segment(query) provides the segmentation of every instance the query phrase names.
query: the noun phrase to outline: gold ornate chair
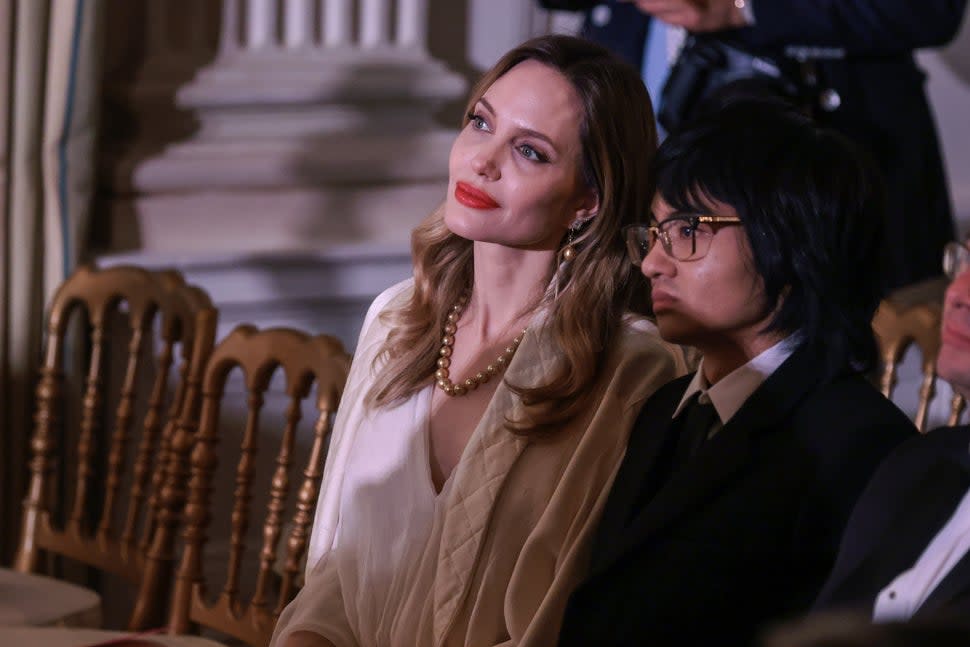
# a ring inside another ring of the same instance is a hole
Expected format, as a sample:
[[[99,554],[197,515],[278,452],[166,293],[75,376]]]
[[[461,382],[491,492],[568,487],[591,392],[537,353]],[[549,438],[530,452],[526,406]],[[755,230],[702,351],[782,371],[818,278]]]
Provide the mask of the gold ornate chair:
[[[239,326],[215,348],[206,369],[202,385],[203,398],[198,430],[192,430],[193,420],[183,419],[178,431],[196,439],[190,457],[185,443],[176,440],[177,451],[168,482],[174,489],[182,485],[189,474],[184,547],[176,579],[169,631],[185,634],[193,624],[209,627],[257,647],[268,644],[277,617],[299,588],[304,553],[319,491],[329,431],[349,371],[350,357],[336,339],[325,335],[312,337],[296,330],[279,328],[260,331],[250,325]],[[206,591],[214,589],[203,569],[204,552],[214,517],[219,517],[230,533],[227,574],[221,591],[210,605]],[[271,444],[272,435],[260,430],[260,416],[269,384],[278,368],[284,377],[286,406],[278,441]],[[220,515],[212,506],[217,443],[221,445],[220,456],[230,447],[238,447],[238,462],[234,456],[229,463],[234,472],[233,504]],[[262,523],[259,553],[254,593],[246,601],[240,593],[241,569],[247,547],[247,531],[251,520]],[[245,385],[244,398],[236,398],[245,411],[242,428],[223,434],[220,418],[234,393],[227,393],[227,377],[237,367],[241,369]],[[274,451],[266,512],[254,514],[251,507],[258,452]],[[301,439],[310,449],[294,452],[303,402],[314,392],[312,430]]]
[[[882,393],[888,397],[892,396],[896,385],[898,366],[908,348],[915,345],[919,351],[922,377],[918,393],[918,399],[914,422],[922,434],[926,432],[929,407],[936,393],[936,360],[940,347],[940,329],[943,294],[946,284],[940,280],[931,280],[898,290],[880,304],[873,321],[873,326],[879,345],[883,367],[879,382]],[[950,404],[949,425],[956,425],[966,404],[958,394],[954,394]]]
[[[177,271],[151,272],[135,267],[116,267],[100,270],[82,266],[59,288],[48,311],[45,353],[36,390],[37,404],[31,449],[29,489],[24,504],[22,533],[13,571],[5,571],[3,576],[16,579],[42,602],[38,609],[14,609],[19,624],[100,625],[100,601],[97,594],[55,579],[30,575],[39,572],[43,555],[57,555],[124,578],[139,591],[129,626],[138,629],[162,623],[170,591],[174,559],[173,543],[164,541],[178,523],[181,501],[162,489],[166,458],[172,453],[174,422],[178,414],[189,415],[198,409],[200,377],[213,343],[217,314],[205,292],[185,283]],[[68,341],[74,315],[79,311],[90,329],[86,375],[75,398],[82,404],[75,429],[65,429],[63,412],[69,391],[65,386],[63,365],[80,343]],[[107,393],[109,365],[119,340],[124,344],[119,392]],[[73,498],[65,501],[62,515],[57,505],[65,485],[73,485]],[[31,602],[26,593],[3,603]],[[169,388],[174,363],[178,364],[174,391]],[[113,413],[105,417],[104,406],[112,405]],[[74,478],[70,484],[64,475],[71,473]]]

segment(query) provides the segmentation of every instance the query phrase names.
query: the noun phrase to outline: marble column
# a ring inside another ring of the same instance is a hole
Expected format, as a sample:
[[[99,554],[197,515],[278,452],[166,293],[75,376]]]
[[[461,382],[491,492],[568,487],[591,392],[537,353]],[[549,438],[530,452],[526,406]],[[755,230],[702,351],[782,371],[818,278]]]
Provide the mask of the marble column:
[[[447,180],[447,158],[455,133],[433,119],[440,105],[463,97],[467,82],[428,53],[428,0],[194,0],[190,3],[161,0],[124,0],[143,4],[148,60],[196,60],[194,74],[164,92],[156,92],[157,68],[145,64],[134,77],[139,90],[127,85],[119,95],[141,127],[133,140],[115,143],[105,157],[111,196],[106,208],[112,232],[101,261],[175,265],[213,292],[217,303],[232,303],[220,321],[225,329],[244,319],[258,323],[274,310],[266,301],[303,303],[312,298],[348,303],[353,320],[327,324],[327,313],[294,305],[293,321],[300,324],[318,318],[323,326],[345,331],[351,344],[360,309],[380,290],[409,273],[409,231],[443,199]],[[187,38],[176,46],[164,36],[185,28],[187,8],[204,5],[204,45]],[[166,127],[178,114],[187,120],[179,136],[166,138]],[[127,101],[134,94],[152,94],[154,104]],[[177,52],[177,47],[194,47],[199,51]]]
[[[323,10],[321,14],[323,41],[324,47],[337,47],[345,45],[350,41],[352,26],[351,0],[323,0]]]
[[[284,24],[283,29],[283,42],[285,47],[292,49],[311,45],[313,40],[313,30],[314,4],[312,0],[290,0],[283,5]]]
[[[277,9],[275,0],[245,0],[246,27],[243,48],[252,51],[259,51],[276,45],[275,41]],[[235,0],[224,0],[228,2],[235,2]],[[293,4],[291,1],[285,4]]]

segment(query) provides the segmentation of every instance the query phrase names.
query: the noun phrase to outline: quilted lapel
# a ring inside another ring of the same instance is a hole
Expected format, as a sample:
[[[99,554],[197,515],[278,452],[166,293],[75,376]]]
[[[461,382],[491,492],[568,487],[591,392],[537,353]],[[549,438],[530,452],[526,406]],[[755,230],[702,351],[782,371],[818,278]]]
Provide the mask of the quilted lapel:
[[[498,388],[462,455],[447,497],[434,591],[434,645],[442,644],[467,595],[495,503],[505,484],[508,473],[528,443],[526,439],[509,432],[504,426],[507,417],[518,418],[524,411],[519,398],[503,383]],[[517,386],[538,384],[554,367],[560,356],[531,329],[526,334],[506,372],[506,380]]]

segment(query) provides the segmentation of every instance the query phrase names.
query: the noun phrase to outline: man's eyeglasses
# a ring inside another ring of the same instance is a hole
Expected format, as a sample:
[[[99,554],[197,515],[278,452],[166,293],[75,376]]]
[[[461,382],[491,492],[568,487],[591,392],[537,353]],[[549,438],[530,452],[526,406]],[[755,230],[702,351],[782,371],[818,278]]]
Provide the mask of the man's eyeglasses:
[[[943,270],[946,276],[952,281],[959,275],[970,268],[970,250],[963,244],[956,242],[950,242],[944,247],[943,262]]]
[[[625,227],[623,233],[630,261],[637,266],[642,265],[644,259],[659,239],[665,252],[674,259],[682,261],[701,259],[708,253],[715,230],[713,225],[724,224],[740,224],[741,219],[734,216],[678,215],[667,219],[655,226],[633,225]]]

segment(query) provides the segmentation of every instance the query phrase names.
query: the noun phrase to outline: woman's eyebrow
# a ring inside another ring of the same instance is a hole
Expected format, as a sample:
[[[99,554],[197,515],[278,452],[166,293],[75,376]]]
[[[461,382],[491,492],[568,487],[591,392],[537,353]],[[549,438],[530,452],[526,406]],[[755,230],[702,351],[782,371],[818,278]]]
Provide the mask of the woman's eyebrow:
[[[493,107],[484,96],[479,98],[478,103],[482,104],[487,110],[493,114],[496,112]]]
[[[559,150],[551,138],[543,133],[532,128],[517,125],[517,129],[522,133],[544,141],[548,145],[552,148],[554,152],[559,153]],[[478,100],[492,115],[497,115],[497,114],[493,106],[483,97]]]

